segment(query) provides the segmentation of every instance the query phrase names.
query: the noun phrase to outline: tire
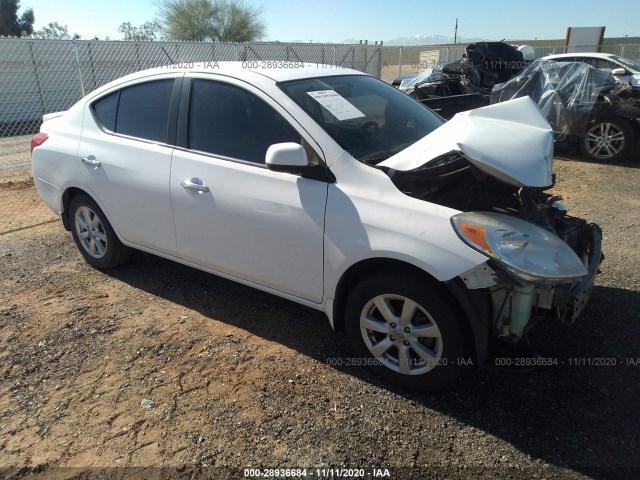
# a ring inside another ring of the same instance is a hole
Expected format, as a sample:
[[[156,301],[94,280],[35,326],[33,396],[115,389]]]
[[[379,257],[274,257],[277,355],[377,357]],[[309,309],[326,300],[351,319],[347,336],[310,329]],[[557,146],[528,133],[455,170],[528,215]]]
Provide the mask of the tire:
[[[618,163],[626,159],[630,152],[635,142],[635,138],[633,125],[627,120],[620,118],[610,117],[608,118],[598,119],[589,123],[585,130],[585,135],[579,139],[579,147],[582,154],[587,158],[593,161],[612,163]]]
[[[414,276],[400,275],[386,275],[368,278],[361,281],[352,290],[345,306],[345,329],[350,342],[359,357],[357,364],[370,365],[379,376],[396,385],[413,390],[430,391],[442,389],[453,384],[471,363],[468,330],[460,317],[432,284]],[[405,310],[409,315],[404,318],[402,314]]]
[[[72,199],[69,209],[69,223],[72,235],[76,245],[87,262],[95,268],[100,269],[112,268],[122,264],[129,260],[132,250],[121,243],[104,214],[94,200],[85,195],[78,195]]]

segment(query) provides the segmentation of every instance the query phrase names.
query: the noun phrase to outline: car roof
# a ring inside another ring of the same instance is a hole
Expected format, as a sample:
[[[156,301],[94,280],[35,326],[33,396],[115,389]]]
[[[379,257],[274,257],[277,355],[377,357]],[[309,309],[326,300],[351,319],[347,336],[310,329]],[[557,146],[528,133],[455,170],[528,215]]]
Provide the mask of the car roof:
[[[172,65],[167,65],[142,71],[129,75],[128,78],[142,77],[158,73],[165,73],[169,71],[191,73],[213,73],[248,79],[256,74],[266,77],[276,82],[281,82],[300,79],[341,75],[369,75],[353,69],[338,66],[316,63],[308,63],[289,61],[249,60],[243,62],[235,61],[183,62],[179,62]]]
[[[596,58],[611,59],[615,54],[604,53],[590,52],[576,52],[574,53],[555,54],[542,57],[545,59],[563,58],[572,57],[587,57]]]
[[[254,84],[258,84],[267,79],[275,83],[301,79],[347,75],[371,76],[365,73],[356,70],[333,65],[285,61],[274,61],[253,60],[245,62],[233,61],[185,62],[176,63],[139,71],[118,78],[99,87],[87,95],[87,98],[96,98],[104,93],[131,81],[142,80],[157,75],[165,74],[200,73],[208,73],[237,78]],[[83,103],[84,98],[78,102]]]

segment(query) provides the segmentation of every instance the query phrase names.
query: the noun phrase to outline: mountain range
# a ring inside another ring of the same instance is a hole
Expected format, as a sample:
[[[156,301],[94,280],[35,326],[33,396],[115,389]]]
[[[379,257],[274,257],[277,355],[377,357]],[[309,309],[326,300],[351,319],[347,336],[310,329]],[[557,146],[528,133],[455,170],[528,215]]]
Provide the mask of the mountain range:
[[[406,46],[429,45],[449,44],[453,43],[454,39],[453,35],[430,35],[418,34],[416,35],[403,37],[384,41],[384,45],[391,46]],[[456,42],[458,43],[465,44],[487,40],[482,38],[475,38],[457,37]],[[340,42],[344,44],[357,44],[361,40],[353,38],[349,38]],[[368,43],[375,43],[371,39]]]

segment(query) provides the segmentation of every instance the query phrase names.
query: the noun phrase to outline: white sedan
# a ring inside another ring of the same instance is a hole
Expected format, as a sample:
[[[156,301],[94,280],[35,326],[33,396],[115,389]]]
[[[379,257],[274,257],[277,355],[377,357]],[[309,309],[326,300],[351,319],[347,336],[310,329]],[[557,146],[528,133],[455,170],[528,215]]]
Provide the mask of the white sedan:
[[[551,60],[561,62],[580,62],[589,64],[598,69],[610,69],[617,81],[623,82],[628,81],[633,85],[640,86],[640,64],[631,60],[615,54],[590,52],[556,54],[543,57],[544,60]]]
[[[71,233],[82,255],[94,268],[107,269],[124,263],[135,248],[251,286],[325,312],[334,329],[345,329],[355,351],[350,363],[369,365],[388,380],[412,389],[437,389],[451,384],[471,362],[478,367],[487,359],[490,338],[517,343],[536,321],[572,322],[580,315],[589,296],[601,254],[599,227],[568,215],[557,199],[544,191],[552,186],[553,132],[528,97],[460,114],[447,123],[424,106],[379,80],[354,70],[296,64],[267,68],[235,62],[152,69],[124,77],[94,91],[65,112],[45,115],[41,131],[32,140],[33,176],[39,194]]]

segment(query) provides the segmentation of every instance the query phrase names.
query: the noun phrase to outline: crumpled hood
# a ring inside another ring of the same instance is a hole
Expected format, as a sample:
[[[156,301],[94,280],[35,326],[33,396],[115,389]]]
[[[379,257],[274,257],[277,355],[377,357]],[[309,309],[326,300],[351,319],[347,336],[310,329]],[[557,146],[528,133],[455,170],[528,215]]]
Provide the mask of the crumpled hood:
[[[553,134],[549,124],[533,101],[528,96],[456,114],[452,119],[404,150],[377,165],[395,170],[406,171],[417,169],[445,154],[458,151],[482,172],[515,186],[547,187],[552,185]]]

